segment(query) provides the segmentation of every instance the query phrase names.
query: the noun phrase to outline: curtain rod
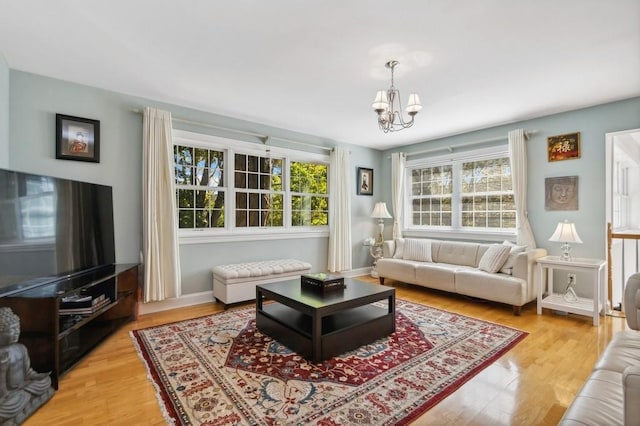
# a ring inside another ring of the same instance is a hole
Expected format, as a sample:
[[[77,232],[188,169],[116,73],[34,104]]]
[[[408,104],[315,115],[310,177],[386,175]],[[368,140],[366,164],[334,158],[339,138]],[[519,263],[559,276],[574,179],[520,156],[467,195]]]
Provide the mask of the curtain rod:
[[[464,144],[455,145],[451,146],[446,146],[424,150],[412,152],[405,153],[406,156],[418,155],[423,154],[441,151],[447,151],[451,153],[456,149],[464,147],[468,147],[483,144],[492,142],[496,142],[509,139],[507,136],[502,136],[500,137],[496,137],[479,140],[471,142]],[[524,132],[526,140],[533,135],[538,133],[538,130],[534,130],[530,131]],[[391,158],[390,156],[387,158]]]
[[[270,136],[259,133],[224,127],[204,122],[188,120],[180,117],[174,117],[172,114],[172,121],[193,125],[231,132],[239,134],[242,134],[259,138],[263,144],[267,144],[271,140],[279,140],[284,142],[302,145],[322,150],[331,151],[333,148],[298,141],[274,136]],[[140,114],[144,112],[138,109],[133,109],[132,112]]]

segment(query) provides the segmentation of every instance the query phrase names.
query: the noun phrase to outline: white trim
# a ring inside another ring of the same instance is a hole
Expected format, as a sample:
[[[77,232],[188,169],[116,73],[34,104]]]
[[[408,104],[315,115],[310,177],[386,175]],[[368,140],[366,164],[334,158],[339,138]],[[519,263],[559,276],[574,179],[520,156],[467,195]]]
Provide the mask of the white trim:
[[[218,303],[213,301],[214,296],[212,290],[184,295],[178,298],[167,299],[163,301],[143,303],[139,303],[138,314],[143,315],[174,309],[198,305],[208,303]],[[371,267],[366,267],[347,271],[343,271],[336,275],[352,278],[365,275],[370,276]]]
[[[402,234],[407,237],[415,237],[441,239],[453,239],[469,241],[496,241],[513,240],[516,236],[515,232],[468,231],[456,230],[435,230],[431,229],[427,230],[405,229]]]
[[[139,303],[138,314],[142,315],[179,308],[180,308],[207,303],[215,303],[213,300],[213,290],[203,292],[184,295],[180,297],[168,299],[156,302]]]
[[[500,155],[508,156],[509,154],[508,146],[506,143],[491,147],[456,153],[452,153],[444,155],[425,157],[413,160],[406,160],[406,168],[414,168],[423,165],[427,165],[431,167],[438,166],[444,164],[448,164],[455,161],[464,161],[468,159],[481,160],[490,159]]]
[[[325,154],[321,154],[274,146],[267,144],[261,144],[246,142],[229,138],[226,138],[182,130],[174,130],[174,144],[182,142],[189,146],[193,146],[211,149],[229,149],[235,152],[240,151],[244,154],[265,155],[267,148],[272,154],[286,156],[296,160],[301,159],[305,161],[319,161],[329,164],[329,156]],[[225,170],[229,169],[225,167]]]
[[[210,243],[243,242],[248,241],[264,241],[294,239],[323,238],[328,238],[329,234],[328,227],[322,227],[325,229],[312,231],[274,232],[270,230],[266,232],[259,233],[255,232],[249,233],[244,233],[237,230],[231,233],[223,233],[215,234],[204,231],[188,230],[192,235],[179,234],[179,244],[184,245]]]

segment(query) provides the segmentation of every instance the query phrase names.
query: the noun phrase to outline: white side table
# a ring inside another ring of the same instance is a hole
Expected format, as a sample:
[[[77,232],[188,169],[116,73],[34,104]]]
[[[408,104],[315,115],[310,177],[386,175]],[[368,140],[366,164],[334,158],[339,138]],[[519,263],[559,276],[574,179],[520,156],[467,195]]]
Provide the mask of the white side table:
[[[570,260],[562,260],[560,256],[545,256],[537,260],[538,284],[537,307],[537,314],[541,316],[543,308],[593,317],[593,325],[598,327],[600,312],[605,310],[606,289],[604,288],[605,282],[604,276],[606,261],[600,259],[574,258]],[[563,294],[554,293],[553,282],[553,269],[567,270],[577,272],[587,272],[591,274],[593,279],[593,299],[580,297],[575,301],[566,301]],[[544,269],[547,269],[547,289],[544,288]],[[546,290],[547,295],[543,299]]]

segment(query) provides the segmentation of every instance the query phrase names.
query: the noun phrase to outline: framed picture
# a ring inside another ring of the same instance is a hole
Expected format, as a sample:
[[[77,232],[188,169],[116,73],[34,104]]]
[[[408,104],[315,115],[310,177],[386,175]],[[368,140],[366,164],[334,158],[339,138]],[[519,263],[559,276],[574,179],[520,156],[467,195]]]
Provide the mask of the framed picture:
[[[96,120],[59,114],[56,114],[56,159],[61,159],[94,162],[99,162],[100,134],[100,122]]]
[[[357,195],[366,195],[373,196],[373,169],[365,168],[357,167]]]
[[[547,137],[548,161],[559,161],[571,159],[576,159],[580,158],[580,132]]]
[[[564,177],[555,177],[545,178],[545,209],[550,211],[561,210],[563,211],[578,210],[578,176],[566,176]]]

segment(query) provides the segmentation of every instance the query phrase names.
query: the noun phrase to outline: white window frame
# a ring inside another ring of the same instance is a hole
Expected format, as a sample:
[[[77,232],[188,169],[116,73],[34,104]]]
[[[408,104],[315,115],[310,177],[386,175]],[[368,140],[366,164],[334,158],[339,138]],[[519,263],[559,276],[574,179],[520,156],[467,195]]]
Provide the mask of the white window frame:
[[[507,144],[498,146],[438,156],[421,158],[407,161],[405,167],[405,192],[403,214],[403,235],[410,237],[437,238],[448,238],[468,240],[501,241],[514,238],[517,230],[494,230],[461,228],[461,185],[462,163],[468,161],[474,161],[508,157],[509,153]],[[414,169],[440,166],[453,164],[453,182],[451,206],[452,210],[452,227],[439,227],[439,228],[423,226],[412,226],[412,204],[411,171]]]
[[[291,192],[289,188],[289,170],[291,161],[323,163],[329,165],[329,156],[279,147],[268,146],[272,156],[283,158],[284,227],[235,227],[235,190],[233,186],[234,172],[234,161],[236,153],[250,155],[265,156],[267,147],[263,145],[210,135],[173,129],[173,145],[182,145],[224,152],[224,183],[221,187],[225,193],[225,228],[197,229],[178,229],[179,244],[188,244],[286,239],[318,237],[329,237],[329,226],[291,226]],[[175,184],[171,186],[174,197],[176,190]],[[332,171],[328,168],[328,175]]]

